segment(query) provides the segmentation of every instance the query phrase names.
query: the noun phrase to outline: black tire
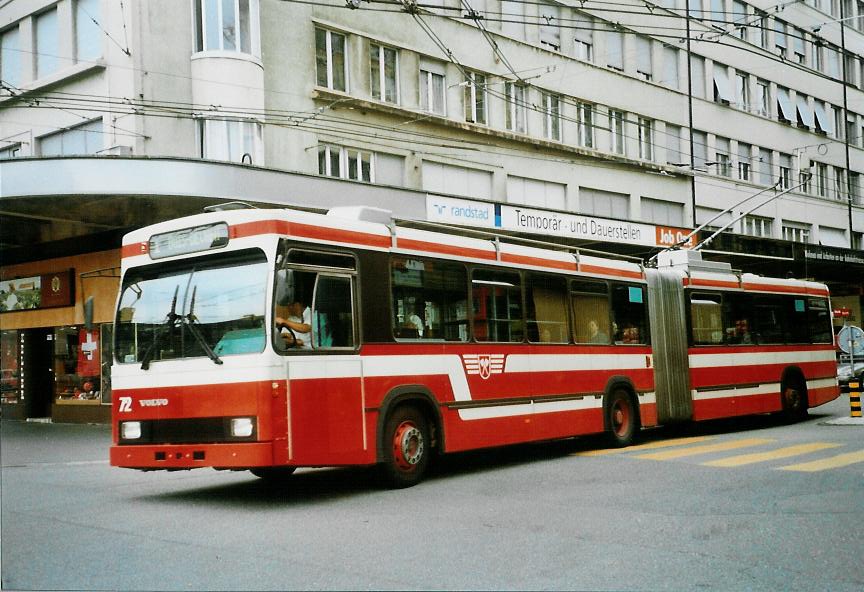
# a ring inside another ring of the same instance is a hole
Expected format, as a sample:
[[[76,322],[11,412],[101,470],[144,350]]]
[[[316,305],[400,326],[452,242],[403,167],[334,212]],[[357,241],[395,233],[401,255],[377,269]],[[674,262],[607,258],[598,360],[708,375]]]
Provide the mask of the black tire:
[[[285,482],[295,471],[296,467],[285,466],[281,467],[260,467],[249,469],[252,474],[268,483],[272,483],[276,484]]]
[[[605,436],[608,446],[617,448],[629,446],[633,443],[639,430],[639,415],[633,398],[628,391],[622,388],[616,388],[607,395],[604,407],[604,420]]]
[[[781,388],[782,416],[784,420],[791,423],[801,421],[807,418],[808,414],[808,404],[806,387],[802,380],[798,377],[794,377],[783,381]]]
[[[428,467],[432,451],[431,435],[427,418],[413,406],[404,405],[395,409],[390,415],[385,423],[381,441],[383,461],[379,466],[380,477],[383,485],[390,488],[404,488],[413,486],[421,481]]]

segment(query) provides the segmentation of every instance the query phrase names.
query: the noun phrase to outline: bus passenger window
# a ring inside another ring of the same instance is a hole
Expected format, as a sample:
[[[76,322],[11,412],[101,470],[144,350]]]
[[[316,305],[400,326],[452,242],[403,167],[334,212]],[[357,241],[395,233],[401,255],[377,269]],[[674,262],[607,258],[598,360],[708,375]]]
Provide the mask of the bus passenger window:
[[[809,334],[809,341],[812,343],[833,343],[834,337],[830,312],[827,299],[823,298],[807,298]]]
[[[571,291],[570,297],[573,317],[573,332],[576,343],[609,344],[611,331],[608,289],[606,282],[573,280],[570,287]]]
[[[458,263],[394,256],[391,261],[392,297],[393,309],[391,313],[393,333],[398,340],[412,339],[460,341],[468,341],[467,296],[467,273],[465,267]]]
[[[613,341],[619,344],[648,344],[648,339],[646,318],[645,295],[644,286],[620,284],[613,284],[612,289]]]
[[[733,345],[751,345],[759,342],[752,318],[752,298],[749,294],[729,292],[723,294],[723,322],[725,343]]]
[[[474,336],[476,340],[488,342],[522,342],[524,336],[520,277],[518,273],[480,269],[476,269],[472,275],[472,299],[474,311]]]
[[[754,326],[762,344],[783,344],[787,342],[788,322],[783,296],[771,295],[755,295],[754,300]]]
[[[527,328],[529,341],[536,343],[567,343],[569,339],[566,320],[565,279],[550,275],[528,274],[526,285],[526,300]]]
[[[312,338],[313,349],[340,348],[353,348],[355,343],[354,334],[352,288],[351,278],[330,276],[321,274],[318,278],[315,291],[315,300],[312,312]]]
[[[695,293],[690,295],[690,306],[691,340],[693,345],[719,345],[724,343],[724,326],[722,320],[722,301],[720,295],[699,293]]]
[[[801,344],[810,342],[809,329],[807,299],[797,296],[792,297],[788,296],[784,297],[787,313],[789,332],[788,338],[791,343]]]

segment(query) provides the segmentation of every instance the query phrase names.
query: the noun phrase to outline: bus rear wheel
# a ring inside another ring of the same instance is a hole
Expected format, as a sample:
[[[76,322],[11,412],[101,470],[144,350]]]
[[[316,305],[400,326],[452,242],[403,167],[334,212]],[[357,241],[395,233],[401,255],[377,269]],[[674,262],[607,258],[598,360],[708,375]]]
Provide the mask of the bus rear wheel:
[[[638,412],[632,397],[624,388],[617,388],[608,395],[607,402],[604,407],[605,413],[605,435],[608,444],[613,447],[625,447],[631,445],[634,441],[639,428]]]
[[[384,461],[379,467],[384,485],[393,488],[404,488],[412,486],[422,480],[428,466],[431,453],[431,441],[428,421],[420,411],[411,406],[400,406],[389,416],[385,424],[382,443]]]
[[[785,419],[790,422],[795,422],[800,421],[806,418],[808,414],[808,406],[806,389],[803,383],[800,379],[793,378],[787,382],[784,382],[781,388],[782,406],[782,414]]]

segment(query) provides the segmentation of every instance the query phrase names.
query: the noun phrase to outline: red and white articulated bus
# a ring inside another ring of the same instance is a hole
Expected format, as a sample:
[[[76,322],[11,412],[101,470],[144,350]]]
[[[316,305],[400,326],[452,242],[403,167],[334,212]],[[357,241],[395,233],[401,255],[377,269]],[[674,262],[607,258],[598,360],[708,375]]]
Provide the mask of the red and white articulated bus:
[[[266,479],[288,475],[297,467],[378,465],[388,485],[400,488],[418,483],[435,454],[604,432],[614,446],[629,445],[642,427],[761,413],[782,413],[794,420],[838,396],[829,293],[822,283],[739,274],[723,264],[703,262],[690,250],[666,253],[655,270],[630,261],[559,248],[391,223],[387,212],[366,208],[338,208],[325,215],[293,210],[248,209],[213,212],[153,225],[127,234],[122,245],[122,283],[117,305],[113,370],[113,465],[145,470],[197,468],[246,469]]]

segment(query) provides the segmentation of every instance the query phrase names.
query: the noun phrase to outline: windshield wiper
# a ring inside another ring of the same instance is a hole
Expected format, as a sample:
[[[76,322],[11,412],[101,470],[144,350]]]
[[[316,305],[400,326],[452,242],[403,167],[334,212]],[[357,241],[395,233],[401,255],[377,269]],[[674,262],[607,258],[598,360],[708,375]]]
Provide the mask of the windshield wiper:
[[[157,350],[156,347],[161,341],[165,333],[174,328],[181,322],[183,317],[176,313],[176,307],[179,289],[179,283],[175,288],[170,311],[167,315],[165,320],[161,325],[156,328],[152,343],[144,353],[142,357],[141,370],[148,370],[154,355]]]
[[[199,321],[194,315],[194,309],[197,289],[197,285],[193,290],[190,304],[189,313],[183,317],[184,321],[190,332],[198,343],[215,364],[219,365],[223,364],[222,360],[208,344],[198,328]]]

